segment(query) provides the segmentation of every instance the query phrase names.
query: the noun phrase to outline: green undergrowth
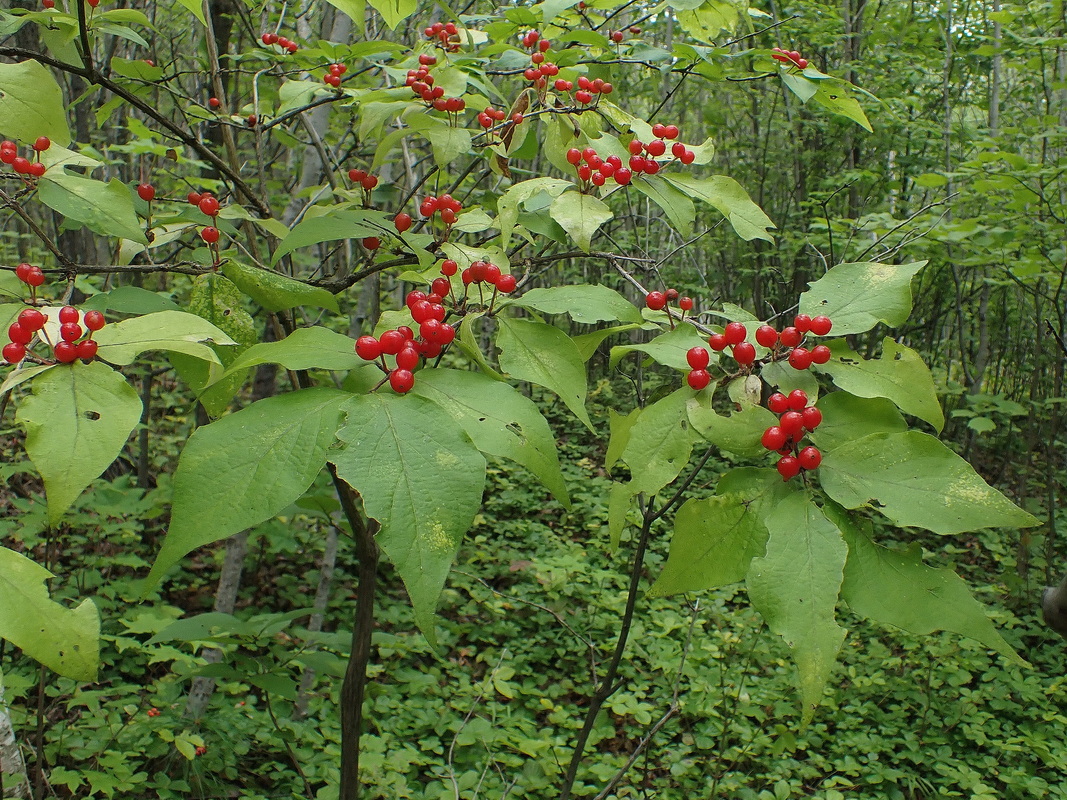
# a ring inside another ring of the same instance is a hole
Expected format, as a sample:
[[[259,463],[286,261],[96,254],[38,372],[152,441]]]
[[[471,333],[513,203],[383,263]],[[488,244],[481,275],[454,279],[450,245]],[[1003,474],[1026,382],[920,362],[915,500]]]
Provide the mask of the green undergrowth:
[[[932,561],[947,547],[973,555],[963,561],[1005,637],[1032,665],[1021,668],[955,635],[921,638],[855,621],[831,687],[812,724],[802,730],[786,645],[760,626],[739,585],[698,595],[640,599],[620,685],[598,720],[575,794],[595,798],[641,746],[631,769],[608,797],[693,798],[1064,798],[1067,754],[1061,739],[1067,716],[1061,649],[1024,604],[1005,598],[998,574],[1012,563],[1009,546],[991,532],[962,541],[930,536],[922,541]],[[101,681],[88,685],[46,675],[45,748],[53,791],[60,797],[143,798],[212,797],[255,798],[334,797],[340,732],[336,715],[354,593],[352,551],[343,537],[324,634],[310,634],[305,627],[318,576],[318,560],[331,519],[308,502],[252,532],[236,622],[205,628],[167,629],[175,620],[210,611],[222,552],[199,551],[149,600],[138,603],[139,583],[156,551],[168,498],[167,480],[146,493],[126,476],[97,483],[49,546],[44,539],[43,510],[28,491],[12,494],[0,530],[4,539],[52,564],[56,596],[93,596],[104,618]],[[554,415],[574,509],[565,511],[528,475],[503,464],[491,466],[484,506],[465,542],[439,609],[440,650],[435,654],[417,631],[398,577],[383,567],[362,767],[370,798],[552,798],[594,682],[594,671],[610,658],[625,600],[630,540],[610,552],[605,525],[607,484],[602,458],[578,425]],[[1,664],[15,725],[27,743],[36,724],[37,669],[8,651]],[[201,720],[185,717],[185,693],[197,673],[216,677],[218,689]],[[646,588],[666,560],[669,526],[656,531],[643,580]],[[694,493],[709,493],[725,463],[711,462],[694,483]],[[303,718],[294,713],[302,671],[315,668]],[[222,663],[206,666],[202,655],[211,643],[223,647]],[[326,486],[315,486],[309,494],[328,509]],[[21,478],[15,462],[6,477]]]

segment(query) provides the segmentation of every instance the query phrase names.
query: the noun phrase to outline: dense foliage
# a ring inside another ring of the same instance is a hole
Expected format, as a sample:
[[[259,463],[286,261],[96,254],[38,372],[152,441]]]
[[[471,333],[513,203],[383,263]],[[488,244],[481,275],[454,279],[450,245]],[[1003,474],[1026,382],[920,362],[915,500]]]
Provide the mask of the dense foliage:
[[[1067,122],[1061,5],[871,6],[864,0],[755,8],[735,0],[549,2],[517,7],[420,8],[414,0],[289,5],[194,2],[129,8],[53,0],[0,12],[0,200],[11,223],[0,247],[0,315],[9,333],[4,381],[6,514],[0,556],[1,644],[0,745],[6,789],[18,796],[505,797],[1063,796],[1047,775],[1065,767],[1055,650],[1024,612],[1033,565],[1054,570],[1064,443],[1059,422],[1064,357],[1062,123]],[[956,570],[989,602],[1010,591],[991,619]]]

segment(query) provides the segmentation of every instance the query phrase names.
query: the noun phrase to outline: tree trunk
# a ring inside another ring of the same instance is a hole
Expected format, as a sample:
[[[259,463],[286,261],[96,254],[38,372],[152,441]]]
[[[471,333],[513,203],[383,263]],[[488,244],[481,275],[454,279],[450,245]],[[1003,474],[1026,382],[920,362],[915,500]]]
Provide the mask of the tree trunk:
[[[27,800],[31,797],[30,786],[21,750],[17,741],[4,698],[4,688],[1,676],[0,678],[0,797]]]

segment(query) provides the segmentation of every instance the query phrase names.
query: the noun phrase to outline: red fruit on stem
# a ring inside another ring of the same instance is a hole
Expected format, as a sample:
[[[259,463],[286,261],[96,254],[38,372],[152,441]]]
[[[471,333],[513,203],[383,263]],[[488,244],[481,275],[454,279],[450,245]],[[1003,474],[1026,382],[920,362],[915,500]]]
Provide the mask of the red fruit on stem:
[[[382,353],[390,355],[395,355],[403,349],[408,339],[399,330],[389,330],[382,333],[379,339],[380,348]]]
[[[394,226],[399,233],[402,233],[411,228],[412,222],[411,216],[405,212],[399,212],[394,219]]]
[[[58,317],[60,323],[77,323],[80,319],[80,314],[76,307],[70,306],[65,306],[59,310]]]
[[[442,262],[441,269],[442,274],[448,277],[454,276],[458,270],[458,265],[456,261],[449,259]]]
[[[418,365],[420,356],[417,350],[412,346],[407,346],[396,355],[396,364],[398,368],[405,370],[414,370]]]
[[[788,396],[789,409],[796,411],[801,411],[808,405],[808,397],[804,391],[799,389],[794,389]]]
[[[816,364],[825,364],[830,360],[832,353],[828,346],[820,344],[812,348],[811,351],[812,362]]]
[[[832,327],[832,322],[827,316],[817,316],[811,319],[811,325],[810,329],[813,334],[817,336],[823,336],[828,335]]]
[[[691,311],[694,307],[694,300],[690,297],[684,296],[679,298],[678,303],[679,308],[684,311]]]
[[[137,186],[137,191],[138,195],[144,202],[151,202],[155,197],[155,189],[151,184],[143,183]]]
[[[797,458],[790,456],[784,456],[777,462],[776,469],[786,482],[800,473],[800,465]]]
[[[26,349],[24,344],[12,342],[3,347],[2,354],[5,361],[10,364],[14,364],[22,361],[26,354]]]
[[[613,175],[614,180],[620,185],[628,185],[632,179],[632,171],[629,169],[624,167],[622,168],[616,169]]]
[[[62,324],[60,327],[60,335],[63,340],[73,342],[80,338],[83,332],[81,326],[74,322],[68,322]]]
[[[778,341],[778,333],[774,327],[769,325],[762,325],[756,330],[755,337],[757,343],[766,348],[772,348]]]
[[[804,448],[798,453],[797,460],[800,466],[806,470],[812,470],[817,468],[821,462],[821,453],[815,446],[809,446]]]
[[[706,368],[710,362],[710,353],[703,347],[694,347],[687,351],[687,361],[690,367],[695,370],[701,370]]]
[[[77,352],[76,347],[72,342],[63,340],[57,343],[54,348],[54,354],[57,360],[62,363],[70,363],[77,359]]]
[[[666,296],[663,292],[657,291],[652,291],[646,297],[646,306],[652,310],[662,310],[665,306],[667,302]]]
[[[381,243],[380,239],[377,237],[366,237],[362,239],[362,243],[365,248],[369,250],[376,250],[380,247]]]
[[[732,354],[736,362],[741,365],[749,365],[754,362],[756,353],[754,345],[748,342],[742,342],[733,346]]]
[[[33,267],[29,263],[23,262],[18,264],[15,271],[16,277],[23,282],[27,282],[27,278]]]
[[[209,195],[202,198],[198,204],[199,210],[207,216],[214,217],[218,215],[220,209],[220,205],[217,199]]]
[[[398,368],[392,371],[389,375],[389,383],[393,390],[398,393],[406,393],[411,390],[414,384],[414,378],[413,374],[410,370]]]
[[[80,342],[75,346],[77,359],[78,358],[88,361],[92,359],[97,355],[98,349],[98,343],[92,339],[87,339]]]
[[[446,278],[437,278],[432,281],[431,286],[431,291],[441,297],[445,296],[450,292],[451,286],[450,281]]]
[[[41,329],[44,325],[46,321],[46,316],[37,309],[27,308],[22,311],[18,316],[17,321],[20,326],[30,332],[35,332]]]
[[[27,169],[28,174],[35,177],[42,177],[46,171],[46,167],[44,163],[40,162],[31,162]]]
[[[724,334],[726,338],[727,343],[731,345],[735,345],[745,341],[747,335],[747,331],[745,325],[739,322],[732,322],[727,324],[724,330]]]
[[[208,101],[209,108],[216,110],[221,107],[221,101],[216,97],[210,97]]]
[[[821,423],[823,419],[823,415],[819,409],[813,406],[805,407],[801,412],[804,428],[809,431],[814,431]]]
[[[726,337],[722,334],[716,333],[712,333],[708,339],[710,348],[718,353],[724,350],[727,345]]]
[[[784,447],[788,438],[787,434],[778,426],[771,426],[766,430],[761,438],[761,443],[764,448],[773,451],[777,451]]]
[[[201,238],[208,244],[213,244],[217,243],[220,237],[220,231],[215,227],[209,226],[202,229],[200,233]]]
[[[87,330],[94,332],[103,328],[106,323],[106,320],[102,312],[95,310],[91,310],[85,313],[83,321]]]
[[[671,125],[667,125],[664,133],[662,138],[670,140],[676,139],[680,132],[678,126],[673,124]]]
[[[499,292],[505,294],[509,294],[516,289],[517,281],[514,275],[508,274],[500,275],[496,285]]]
[[[33,337],[33,332],[23,327],[17,322],[10,324],[8,331],[8,337],[11,342],[24,345],[29,344]]]
[[[786,435],[795,439],[799,437],[803,429],[803,417],[801,413],[796,411],[788,411],[781,415],[779,426]]]
[[[804,370],[810,367],[812,362],[812,355],[810,351],[800,347],[796,347],[791,353],[788,360],[791,366],[798,370]]]
[[[48,150],[51,146],[51,142],[49,138],[45,136],[41,136],[36,139],[33,145],[33,149],[38,152],[43,152]]]
[[[372,336],[360,336],[355,343],[355,352],[361,358],[368,361],[376,360],[382,353],[380,344],[376,338]]]
[[[781,414],[789,410],[789,404],[788,399],[783,393],[773,393],[768,399],[767,404],[767,408],[774,413]]]
[[[796,327],[786,327],[780,333],[779,338],[782,345],[786,347],[797,347],[803,339],[803,335]]]
[[[794,319],[794,325],[801,333],[807,333],[811,328],[812,318],[805,314],[797,314]]]
[[[707,387],[711,381],[710,373],[704,369],[695,369],[687,374],[687,383],[693,389],[699,391]]]
[[[204,195],[198,192],[194,191],[190,191],[187,195],[187,202],[191,205],[198,206]]]
[[[39,267],[33,266],[30,271],[25,282],[30,286],[36,288],[44,284],[45,280],[45,276],[43,272]]]

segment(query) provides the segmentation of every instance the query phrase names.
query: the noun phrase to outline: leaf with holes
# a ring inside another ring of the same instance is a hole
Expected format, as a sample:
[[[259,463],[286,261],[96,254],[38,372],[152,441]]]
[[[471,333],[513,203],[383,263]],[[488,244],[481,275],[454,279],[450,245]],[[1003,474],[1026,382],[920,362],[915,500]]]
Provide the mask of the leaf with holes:
[[[893,327],[899,326],[907,320],[912,308],[911,280],[928,262],[920,261],[898,265],[873,262],[842,263],[833,267],[820,278],[809,284],[809,289],[800,295],[800,312],[813,317],[820,315],[829,317],[833,323],[832,334],[842,335],[866,332],[881,322]]]

